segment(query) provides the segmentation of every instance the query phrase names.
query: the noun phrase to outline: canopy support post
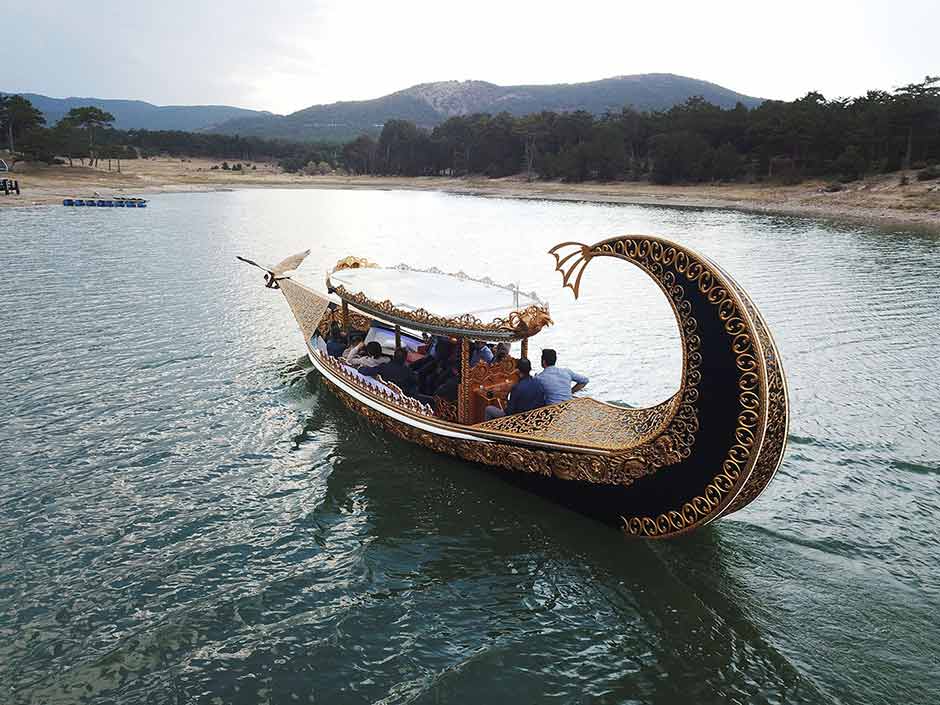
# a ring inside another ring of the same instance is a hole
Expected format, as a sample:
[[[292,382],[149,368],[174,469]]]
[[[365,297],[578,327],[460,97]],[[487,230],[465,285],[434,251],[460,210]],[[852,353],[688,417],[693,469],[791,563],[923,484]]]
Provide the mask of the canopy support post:
[[[399,325],[395,325],[395,346],[396,350],[401,349],[401,329]]]
[[[460,338],[458,342],[459,346],[460,364],[460,382],[458,387],[457,408],[458,423],[467,424],[469,420],[470,410],[469,387],[469,347],[467,338]]]
[[[342,321],[347,343],[348,346],[350,339],[350,332],[351,334],[350,326],[351,324],[348,303],[343,299],[342,306]]]
[[[521,339],[521,347],[520,358],[528,358],[528,337]]]

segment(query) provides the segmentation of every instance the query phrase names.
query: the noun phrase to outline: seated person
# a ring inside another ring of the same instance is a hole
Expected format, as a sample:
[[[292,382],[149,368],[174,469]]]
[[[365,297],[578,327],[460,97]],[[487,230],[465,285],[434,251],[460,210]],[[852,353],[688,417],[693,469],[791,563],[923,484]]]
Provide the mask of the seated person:
[[[335,321],[331,324],[329,336],[326,342],[327,352],[330,356],[338,358],[342,356],[347,346],[345,337],[342,333],[339,325]]]
[[[434,396],[440,397],[450,402],[456,402],[457,398],[460,378],[458,368],[452,364],[438,378],[439,383],[434,392]]]
[[[350,358],[355,352],[357,352],[364,339],[364,335],[358,332],[354,332],[349,335],[348,346],[342,353],[341,358],[344,362]]]
[[[471,344],[469,360],[469,366],[472,367],[476,366],[478,362],[482,361],[488,364],[492,362],[494,356],[492,351],[486,343],[482,341],[473,341]]]
[[[531,362],[524,357],[517,361],[517,369],[519,373],[519,380],[510,391],[509,398],[505,411],[496,406],[486,406],[485,411],[485,420],[490,420],[504,416],[525,412],[541,407],[546,404],[544,391],[541,383],[537,378],[530,376],[531,368]]]
[[[399,387],[405,395],[412,397],[416,396],[418,383],[417,376],[406,364],[406,350],[397,347],[391,361],[375,366],[362,368],[361,374],[371,377],[380,376],[385,382],[392,383]]]
[[[374,367],[390,361],[389,357],[384,355],[380,344],[376,341],[372,341],[366,344],[360,341],[356,346],[344,354],[346,364],[359,369]]]
[[[509,358],[511,348],[509,343],[505,342],[500,342],[496,347],[493,359],[491,364],[497,364]]]
[[[423,393],[430,396],[434,394],[435,389],[443,382],[448,373],[449,361],[453,356],[454,346],[451,340],[445,337],[436,337],[432,343],[435,351],[416,363],[413,367],[419,378],[419,387]]]
[[[572,399],[574,393],[583,389],[588,383],[589,379],[566,368],[560,368],[556,366],[557,354],[554,349],[543,349],[541,360],[543,371],[536,377],[541,383],[545,393],[545,404],[549,405]]]
[[[450,351],[450,341],[446,338],[439,336],[431,336],[430,341],[427,345],[427,350],[425,356],[411,364],[413,370],[421,376],[423,370],[432,368],[433,365],[448,356]]]

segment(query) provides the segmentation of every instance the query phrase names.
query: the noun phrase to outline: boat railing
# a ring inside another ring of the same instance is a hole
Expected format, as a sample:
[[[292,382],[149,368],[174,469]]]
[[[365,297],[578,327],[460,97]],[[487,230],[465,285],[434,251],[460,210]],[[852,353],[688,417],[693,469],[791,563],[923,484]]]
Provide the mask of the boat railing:
[[[373,378],[362,374],[354,368],[327,354],[317,351],[317,355],[322,362],[345,380],[361,390],[378,397],[382,401],[393,404],[412,413],[424,416],[435,416],[434,410],[428,405],[407,395],[395,384],[384,380],[379,376]]]

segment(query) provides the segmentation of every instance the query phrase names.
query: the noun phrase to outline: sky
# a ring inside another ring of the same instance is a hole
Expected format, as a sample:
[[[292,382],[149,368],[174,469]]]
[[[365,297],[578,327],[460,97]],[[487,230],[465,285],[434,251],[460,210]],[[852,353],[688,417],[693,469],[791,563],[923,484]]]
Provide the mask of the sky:
[[[139,99],[162,105],[222,104],[287,113],[315,104],[374,98],[423,82],[476,79],[504,85],[578,82],[636,73],[673,73],[707,80],[748,95],[791,101],[815,89],[830,98],[857,96],[871,89],[889,90],[940,72],[940,0],[739,2],[647,0],[513,2],[509,0],[455,3],[444,0],[389,1],[165,0],[145,4],[100,0],[84,9],[71,3],[30,0],[7,3],[0,13],[0,37],[4,44],[0,66],[0,91],[86,97]]]

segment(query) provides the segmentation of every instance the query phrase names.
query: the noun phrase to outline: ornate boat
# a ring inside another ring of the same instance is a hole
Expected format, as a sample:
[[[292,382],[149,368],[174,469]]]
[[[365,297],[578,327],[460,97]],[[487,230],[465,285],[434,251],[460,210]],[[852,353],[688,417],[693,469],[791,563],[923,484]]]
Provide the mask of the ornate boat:
[[[485,420],[484,409],[488,404],[502,405],[518,374],[513,356],[498,363],[470,365],[471,341],[518,343],[520,357],[527,357],[529,339],[551,322],[547,306],[536,295],[458,274],[416,270],[402,265],[386,268],[352,256],[340,261],[328,276],[325,296],[286,275],[301,264],[307,251],[266,270],[266,286],[282,291],[304,336],[310,360],[326,384],[347,407],[396,436],[446,454],[510,471],[539,491],[622,528],[628,535],[651,538],[672,537],[698,528],[747,506],[768,486],[782,461],[787,436],[788,404],[784,373],[770,330],[746,292],[715,263],[683,246],[653,236],[622,236],[587,245],[567,241],[550,249],[565,286],[578,296],[585,271],[595,257],[611,257],[636,266],[652,278],[667,297],[677,320],[683,355],[681,382],[678,391],[664,402],[649,408],[628,408],[581,396],[526,412]],[[459,381],[455,404],[440,398],[414,398],[380,378],[365,377],[341,359],[328,354],[324,339],[336,323],[348,334],[360,330],[413,348],[422,335],[445,336],[457,342]]]

